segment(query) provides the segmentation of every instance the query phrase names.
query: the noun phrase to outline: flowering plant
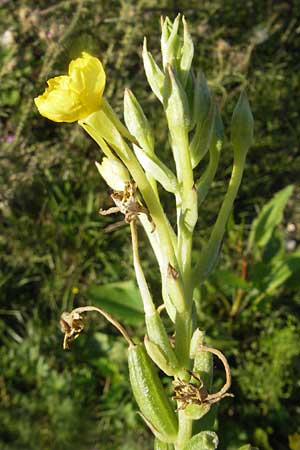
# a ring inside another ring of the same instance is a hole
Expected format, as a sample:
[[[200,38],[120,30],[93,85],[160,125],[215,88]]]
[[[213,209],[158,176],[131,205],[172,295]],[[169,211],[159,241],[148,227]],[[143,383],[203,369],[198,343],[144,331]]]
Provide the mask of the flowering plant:
[[[193,304],[193,292],[211,272],[217,263],[226,226],[242,178],[246,154],[253,140],[253,120],[246,94],[242,92],[233,113],[231,127],[231,142],[233,150],[233,168],[228,188],[209,239],[202,249],[197,262],[192,261],[193,237],[200,208],[211,186],[216,173],[224,140],[224,133],[220,111],[201,71],[195,76],[192,66],[194,47],[185,19],[178,16],[173,23],[169,18],[162,20],[161,48],[162,52],[162,68],[157,64],[147,48],[146,38],[143,47],[143,59],[147,80],[153,92],[163,107],[168,127],[171,150],[174,159],[176,172],[162,162],[155,150],[155,141],[153,131],[137,99],[131,91],[125,89],[124,104],[125,127],[103,95],[105,84],[105,75],[101,62],[96,58],[85,53],[70,63],[68,76],[62,76],[51,79],[44,94],[35,99],[36,105],[42,115],[57,122],[78,122],[100,146],[105,156],[101,163],[96,163],[99,172],[113,191],[111,197],[115,206],[106,211],[100,210],[100,214],[122,213],[131,230],[134,267],[144,307],[147,334],[142,344],[134,342],[122,325],[104,311],[93,306],[81,307],[62,315],[61,322],[65,335],[64,348],[83,331],[84,324],[82,314],[88,311],[98,311],[115,325],[129,344],[128,358],[131,387],[143,418],[155,436],[154,449],[207,450],[218,448],[218,437],[213,428],[216,411],[214,404],[229,394],[231,378],[228,362],[220,350],[206,346],[204,332],[198,329]],[[161,276],[162,304],[158,305],[154,301],[140,261],[137,226],[140,221],[156,257]],[[160,199],[158,184],[174,196],[177,219],[176,230],[171,226]],[[224,367],[226,378],[224,386],[217,392],[212,392],[212,355],[220,359]],[[161,382],[155,366],[172,379],[174,395],[172,403]],[[168,336],[161,312],[164,308],[173,324],[175,335],[174,340]],[[195,179],[195,169],[208,153],[209,163],[199,179]],[[207,414],[205,426],[199,434],[193,430],[193,421],[202,421]]]

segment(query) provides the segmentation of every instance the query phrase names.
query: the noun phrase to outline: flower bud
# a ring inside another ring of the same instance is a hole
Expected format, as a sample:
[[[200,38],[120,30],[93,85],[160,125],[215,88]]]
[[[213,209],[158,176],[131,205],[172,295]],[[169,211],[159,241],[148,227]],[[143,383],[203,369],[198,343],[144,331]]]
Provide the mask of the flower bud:
[[[183,86],[186,86],[186,84],[190,70],[194,54],[194,47],[192,39],[188,29],[187,23],[184,17],[182,18],[184,34],[183,35],[183,45],[181,50],[180,71],[180,76]]]
[[[231,140],[236,154],[241,153],[246,153],[252,144],[254,139],[253,134],[254,122],[248,99],[245,91],[242,91],[236,106],[233,112],[231,124]]]
[[[202,124],[206,118],[209,112],[211,101],[211,95],[209,87],[208,87],[206,79],[202,71],[199,71],[195,80],[194,88],[193,111],[192,116],[193,114],[193,120],[197,126]]]
[[[188,130],[190,123],[190,114],[187,96],[178,78],[175,74],[171,66],[168,66],[166,73],[165,83],[164,90],[164,106],[171,134],[177,134],[178,129],[183,129]]]
[[[214,125],[216,112],[216,108],[215,103],[211,102],[209,111],[207,115],[202,124],[198,124],[190,146],[191,157],[192,167],[195,168],[203,158],[206,154],[210,146],[214,129]]]
[[[164,80],[165,76],[159,67],[156,63],[150,52],[147,51],[147,43],[146,38],[144,38],[143,51],[143,55],[142,53],[143,59],[144,67],[147,79],[150,86],[153,92],[156,96],[162,103],[163,100],[163,94]]]
[[[152,360],[156,365],[158,367],[167,375],[169,376],[173,376],[178,372],[178,368],[174,367],[172,367],[164,354],[159,346],[153,342],[146,336],[144,340],[144,344],[146,348],[148,354]]]
[[[180,51],[180,40],[178,34],[179,25],[180,17],[179,13],[176,18],[173,23],[172,23],[168,17],[162,22],[162,28],[161,45],[163,64],[164,69],[166,69],[167,65],[171,65],[177,69],[179,69]]]
[[[104,157],[101,164],[95,162],[97,168],[100,174],[111,188],[116,191],[124,191],[125,183],[129,182],[130,180],[129,172],[127,170],[120,160],[116,159],[111,159]]]
[[[154,151],[154,141],[153,134],[148,121],[141,107],[133,93],[129,89],[125,89],[124,100],[124,117],[126,125],[131,134],[134,136],[139,144],[146,153],[151,155]]]
[[[133,144],[134,151],[136,156],[147,175],[149,175],[161,184],[166,191],[174,193],[178,190],[178,185],[176,177],[172,171],[154,154],[150,155],[145,152],[137,146]]]

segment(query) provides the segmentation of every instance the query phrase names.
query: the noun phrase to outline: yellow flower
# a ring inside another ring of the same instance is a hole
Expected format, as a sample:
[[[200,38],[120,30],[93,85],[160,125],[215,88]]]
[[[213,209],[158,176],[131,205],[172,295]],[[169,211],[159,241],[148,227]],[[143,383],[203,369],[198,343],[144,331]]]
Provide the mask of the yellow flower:
[[[99,109],[101,104],[106,78],[103,67],[100,61],[87,53],[83,52],[80,57],[72,61],[69,66],[69,74],[53,78],[47,81],[48,87],[43,94],[34,99],[36,105],[41,115],[55,122],[73,122],[83,119]]]

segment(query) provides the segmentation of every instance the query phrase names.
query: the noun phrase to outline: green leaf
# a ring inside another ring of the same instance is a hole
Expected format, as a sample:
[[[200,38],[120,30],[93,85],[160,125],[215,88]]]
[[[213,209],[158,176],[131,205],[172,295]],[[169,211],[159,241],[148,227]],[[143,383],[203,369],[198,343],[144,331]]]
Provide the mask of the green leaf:
[[[242,289],[245,291],[249,291],[251,288],[251,284],[242,278],[235,274],[235,273],[228,270],[217,270],[211,277],[211,279],[215,280],[217,282],[220,287],[224,288],[224,286],[229,288],[238,289]]]
[[[143,321],[144,317],[142,301],[138,289],[133,281],[125,281],[123,282],[118,282],[100,286],[98,285],[91,285],[87,291],[86,295],[93,305],[101,308],[113,315],[116,319],[121,320],[129,324],[134,325]]]
[[[249,237],[248,246],[248,250],[254,246],[260,247],[264,247],[268,242],[272,235],[274,228],[282,221],[283,217],[283,212],[290,197],[294,188],[293,185],[290,185],[285,188],[275,194],[275,195],[262,209],[260,213],[257,218],[253,221]]]
[[[192,437],[188,443],[184,448],[184,450],[214,450],[217,448],[218,444],[218,437],[216,433],[211,431],[203,431]]]
[[[237,450],[260,450],[256,447],[254,447],[249,444],[246,444],[244,445]]]
[[[291,254],[284,259],[278,261],[273,265],[269,265],[262,263],[258,263],[254,268],[252,280],[254,284],[260,291],[264,292],[269,295],[273,294],[276,290],[288,280],[292,275],[300,273],[300,254],[296,252]]]

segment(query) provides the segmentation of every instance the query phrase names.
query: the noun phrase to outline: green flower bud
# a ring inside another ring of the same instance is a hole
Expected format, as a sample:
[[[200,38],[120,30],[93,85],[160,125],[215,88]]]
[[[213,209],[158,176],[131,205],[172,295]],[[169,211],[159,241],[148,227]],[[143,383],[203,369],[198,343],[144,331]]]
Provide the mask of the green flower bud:
[[[149,340],[156,344],[160,349],[164,356],[167,360],[169,366],[173,368],[173,369],[178,367],[178,361],[175,355],[174,349],[172,347],[170,343],[169,336],[168,336],[159,313],[156,310],[155,313],[145,315],[146,326]]]
[[[175,176],[171,170],[154,154],[150,155],[146,153],[136,145],[133,146],[136,156],[147,175],[150,175],[156,180],[169,192],[175,193],[177,190],[177,180]]]
[[[168,17],[162,23],[162,27],[161,46],[163,66],[165,70],[168,64],[174,66],[175,68],[179,68],[180,50],[180,39],[178,35],[178,32],[180,20],[180,14],[179,13],[173,24]]]
[[[150,86],[153,92],[162,103],[163,99],[164,79],[165,78],[164,74],[156,63],[150,52],[147,51],[147,43],[146,38],[144,38],[143,51],[143,55],[142,53],[143,59],[144,67],[147,79]]]
[[[203,382],[206,389],[210,391],[212,385],[213,369],[213,357],[211,353],[207,352],[199,351],[201,346],[205,344],[205,333],[197,328],[192,337],[190,351],[190,356],[194,359],[193,372],[197,373],[200,377]]]
[[[192,114],[193,116],[193,120],[197,126],[200,125],[201,127],[209,112],[211,103],[211,93],[209,88],[205,77],[203,72],[199,71],[195,80],[194,85],[194,89],[193,110]]]
[[[192,437],[188,443],[184,448],[184,450],[215,450],[217,447],[219,443],[218,437],[216,433],[211,431],[203,431],[198,434]]]
[[[198,192],[198,206],[200,206],[205,199],[207,195],[211,185],[216,173],[218,166],[221,152],[224,140],[224,130],[221,116],[218,108],[216,105],[216,112],[213,133],[209,150],[210,155],[209,164],[203,174],[196,183],[196,187]]]
[[[166,73],[165,83],[164,90],[164,97],[163,101],[171,135],[173,134],[176,135],[179,129],[186,131],[189,129],[190,121],[190,114],[187,96],[178,78],[175,74],[171,66],[168,66]]]
[[[181,50],[180,71],[180,76],[183,86],[186,86],[186,84],[190,70],[194,54],[194,47],[192,39],[188,29],[187,23],[184,17],[182,19],[184,32],[183,37],[183,45]]]
[[[101,164],[95,162],[97,168],[100,174],[111,188],[116,191],[124,191],[125,183],[130,182],[130,177],[129,173],[126,168],[120,160],[116,159],[111,159],[104,157]]]
[[[208,413],[211,407],[211,405],[207,404],[200,405],[194,404],[190,404],[184,409],[184,413],[189,419],[194,420],[198,420]]]
[[[216,111],[216,105],[211,101],[209,112],[202,124],[198,124],[190,146],[191,157],[192,167],[195,168],[204,157],[206,154],[210,146],[213,134]]]
[[[147,154],[153,154],[154,150],[154,139],[152,131],[149,123],[141,107],[133,93],[129,89],[125,89],[124,100],[124,117],[126,125],[131,134],[134,136],[139,144]]]
[[[248,99],[245,91],[242,91],[236,106],[233,112],[231,124],[231,140],[236,154],[241,153],[246,153],[253,142],[254,138],[253,136],[254,122]]]
[[[156,365],[158,367],[167,375],[170,376],[174,376],[178,371],[178,369],[170,365],[165,355],[159,346],[153,342],[149,340],[150,339],[146,336],[145,335],[144,344],[145,346],[148,354],[152,360]]]

